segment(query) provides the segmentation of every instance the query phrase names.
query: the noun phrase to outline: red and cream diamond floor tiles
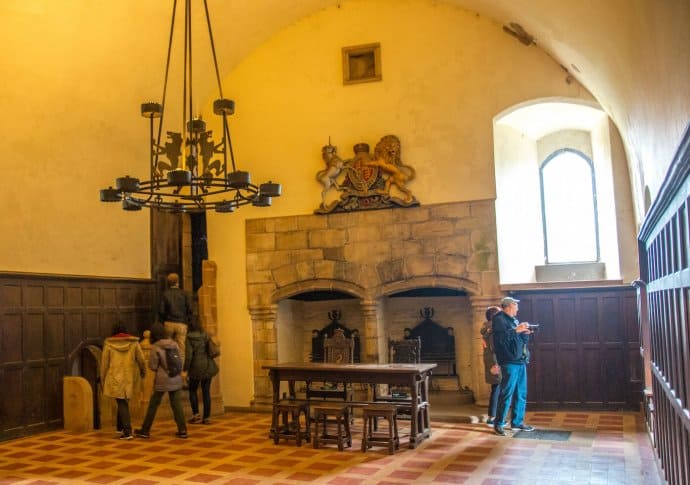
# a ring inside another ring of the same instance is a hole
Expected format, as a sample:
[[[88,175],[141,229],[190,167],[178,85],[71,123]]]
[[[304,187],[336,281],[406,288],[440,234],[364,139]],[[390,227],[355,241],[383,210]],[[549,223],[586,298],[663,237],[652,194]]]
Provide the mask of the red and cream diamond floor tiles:
[[[383,448],[375,448],[366,453],[360,452],[361,423],[356,422],[353,431],[353,447],[342,452],[333,447],[314,450],[309,443],[298,447],[283,442],[276,446],[268,437],[270,415],[232,412],[219,417],[210,426],[190,425],[188,440],[174,438],[175,422],[162,420],[154,423],[150,439],[118,440],[115,432],[103,430],[82,434],[60,431],[0,443],[0,485],[19,484],[42,485],[66,484],[141,485],[170,484],[284,485],[307,484],[351,485],[435,484],[528,485],[588,484],[597,485],[659,485],[663,483],[639,415],[632,413],[610,413],[540,412],[528,413],[528,422],[539,428],[572,431],[568,442],[498,437],[487,425],[434,422],[432,437],[413,451],[404,446],[392,456]]]

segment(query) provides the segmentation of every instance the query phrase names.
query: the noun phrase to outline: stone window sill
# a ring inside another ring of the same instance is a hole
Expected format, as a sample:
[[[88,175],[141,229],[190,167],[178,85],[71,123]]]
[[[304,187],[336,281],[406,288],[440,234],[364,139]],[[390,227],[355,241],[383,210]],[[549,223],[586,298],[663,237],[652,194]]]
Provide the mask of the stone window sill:
[[[541,265],[535,266],[536,280],[538,283],[547,282],[564,282],[581,281],[602,280],[606,280],[606,273],[605,264],[601,262],[589,262],[585,263],[564,263]]]

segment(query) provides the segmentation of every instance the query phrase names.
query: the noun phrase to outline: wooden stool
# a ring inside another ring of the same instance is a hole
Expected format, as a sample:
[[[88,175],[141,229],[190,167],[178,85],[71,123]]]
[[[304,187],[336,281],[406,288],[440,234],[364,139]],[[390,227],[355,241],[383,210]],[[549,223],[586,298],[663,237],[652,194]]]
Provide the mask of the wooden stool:
[[[389,454],[394,454],[395,449],[399,448],[399,440],[396,416],[396,407],[392,404],[376,404],[367,406],[363,410],[363,434],[361,450],[365,453],[372,445],[388,446]],[[375,425],[378,418],[384,419],[388,421],[388,431],[387,435],[380,433],[375,433]]]
[[[272,423],[274,432],[273,437],[275,445],[279,443],[280,437],[289,440],[294,439],[297,446],[301,446],[302,439],[306,439],[307,443],[310,439],[309,429],[310,421],[309,408],[308,403],[291,400],[283,400],[273,405],[273,412]],[[303,414],[305,425],[303,430],[299,417]],[[279,421],[282,416],[282,425]]]
[[[313,407],[313,413],[315,425],[313,440],[313,448],[317,449],[321,444],[328,443],[336,443],[339,451],[343,451],[345,445],[351,448],[352,444],[350,425],[350,415],[349,406],[345,405],[334,404],[332,405],[321,405]],[[336,434],[328,434],[328,423],[336,424]],[[323,431],[319,431],[320,423],[323,427]]]

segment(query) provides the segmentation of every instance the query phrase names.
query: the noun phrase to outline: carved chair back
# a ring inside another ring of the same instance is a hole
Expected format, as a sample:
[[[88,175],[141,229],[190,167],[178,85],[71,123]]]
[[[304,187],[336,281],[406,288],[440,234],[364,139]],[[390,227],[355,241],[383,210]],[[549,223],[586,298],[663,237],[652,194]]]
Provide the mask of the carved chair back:
[[[417,337],[415,338],[400,340],[389,340],[389,362],[396,363],[421,363],[421,339]]]
[[[343,329],[336,329],[333,336],[334,337],[324,337],[324,361],[330,363],[354,363],[354,339],[345,337]]]
[[[421,339],[418,337],[400,340],[393,340],[389,339],[388,345],[389,351],[389,362],[394,363],[421,363]],[[389,386],[386,395],[380,397],[380,400],[386,401],[403,402],[408,402],[412,399],[408,388],[397,386]],[[404,407],[399,409],[400,414],[409,414]],[[374,400],[379,400],[376,395]]]

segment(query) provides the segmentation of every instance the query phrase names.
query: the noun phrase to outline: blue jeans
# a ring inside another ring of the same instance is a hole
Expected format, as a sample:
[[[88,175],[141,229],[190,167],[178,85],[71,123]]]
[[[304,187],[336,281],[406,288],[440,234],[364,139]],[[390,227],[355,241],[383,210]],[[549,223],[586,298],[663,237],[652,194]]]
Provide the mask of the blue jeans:
[[[497,414],[495,422],[495,426],[504,426],[506,417],[512,402],[513,406],[511,425],[515,427],[522,425],[524,421],[524,416],[526,407],[527,385],[527,369],[525,364],[506,364],[501,366],[501,371],[502,379],[500,385],[500,391]]]
[[[199,414],[199,405],[197,392],[199,385],[201,385],[203,409],[203,419],[209,419],[211,412],[211,398],[210,391],[211,379],[196,380],[190,377],[189,380],[189,396],[192,412],[195,416]]]

